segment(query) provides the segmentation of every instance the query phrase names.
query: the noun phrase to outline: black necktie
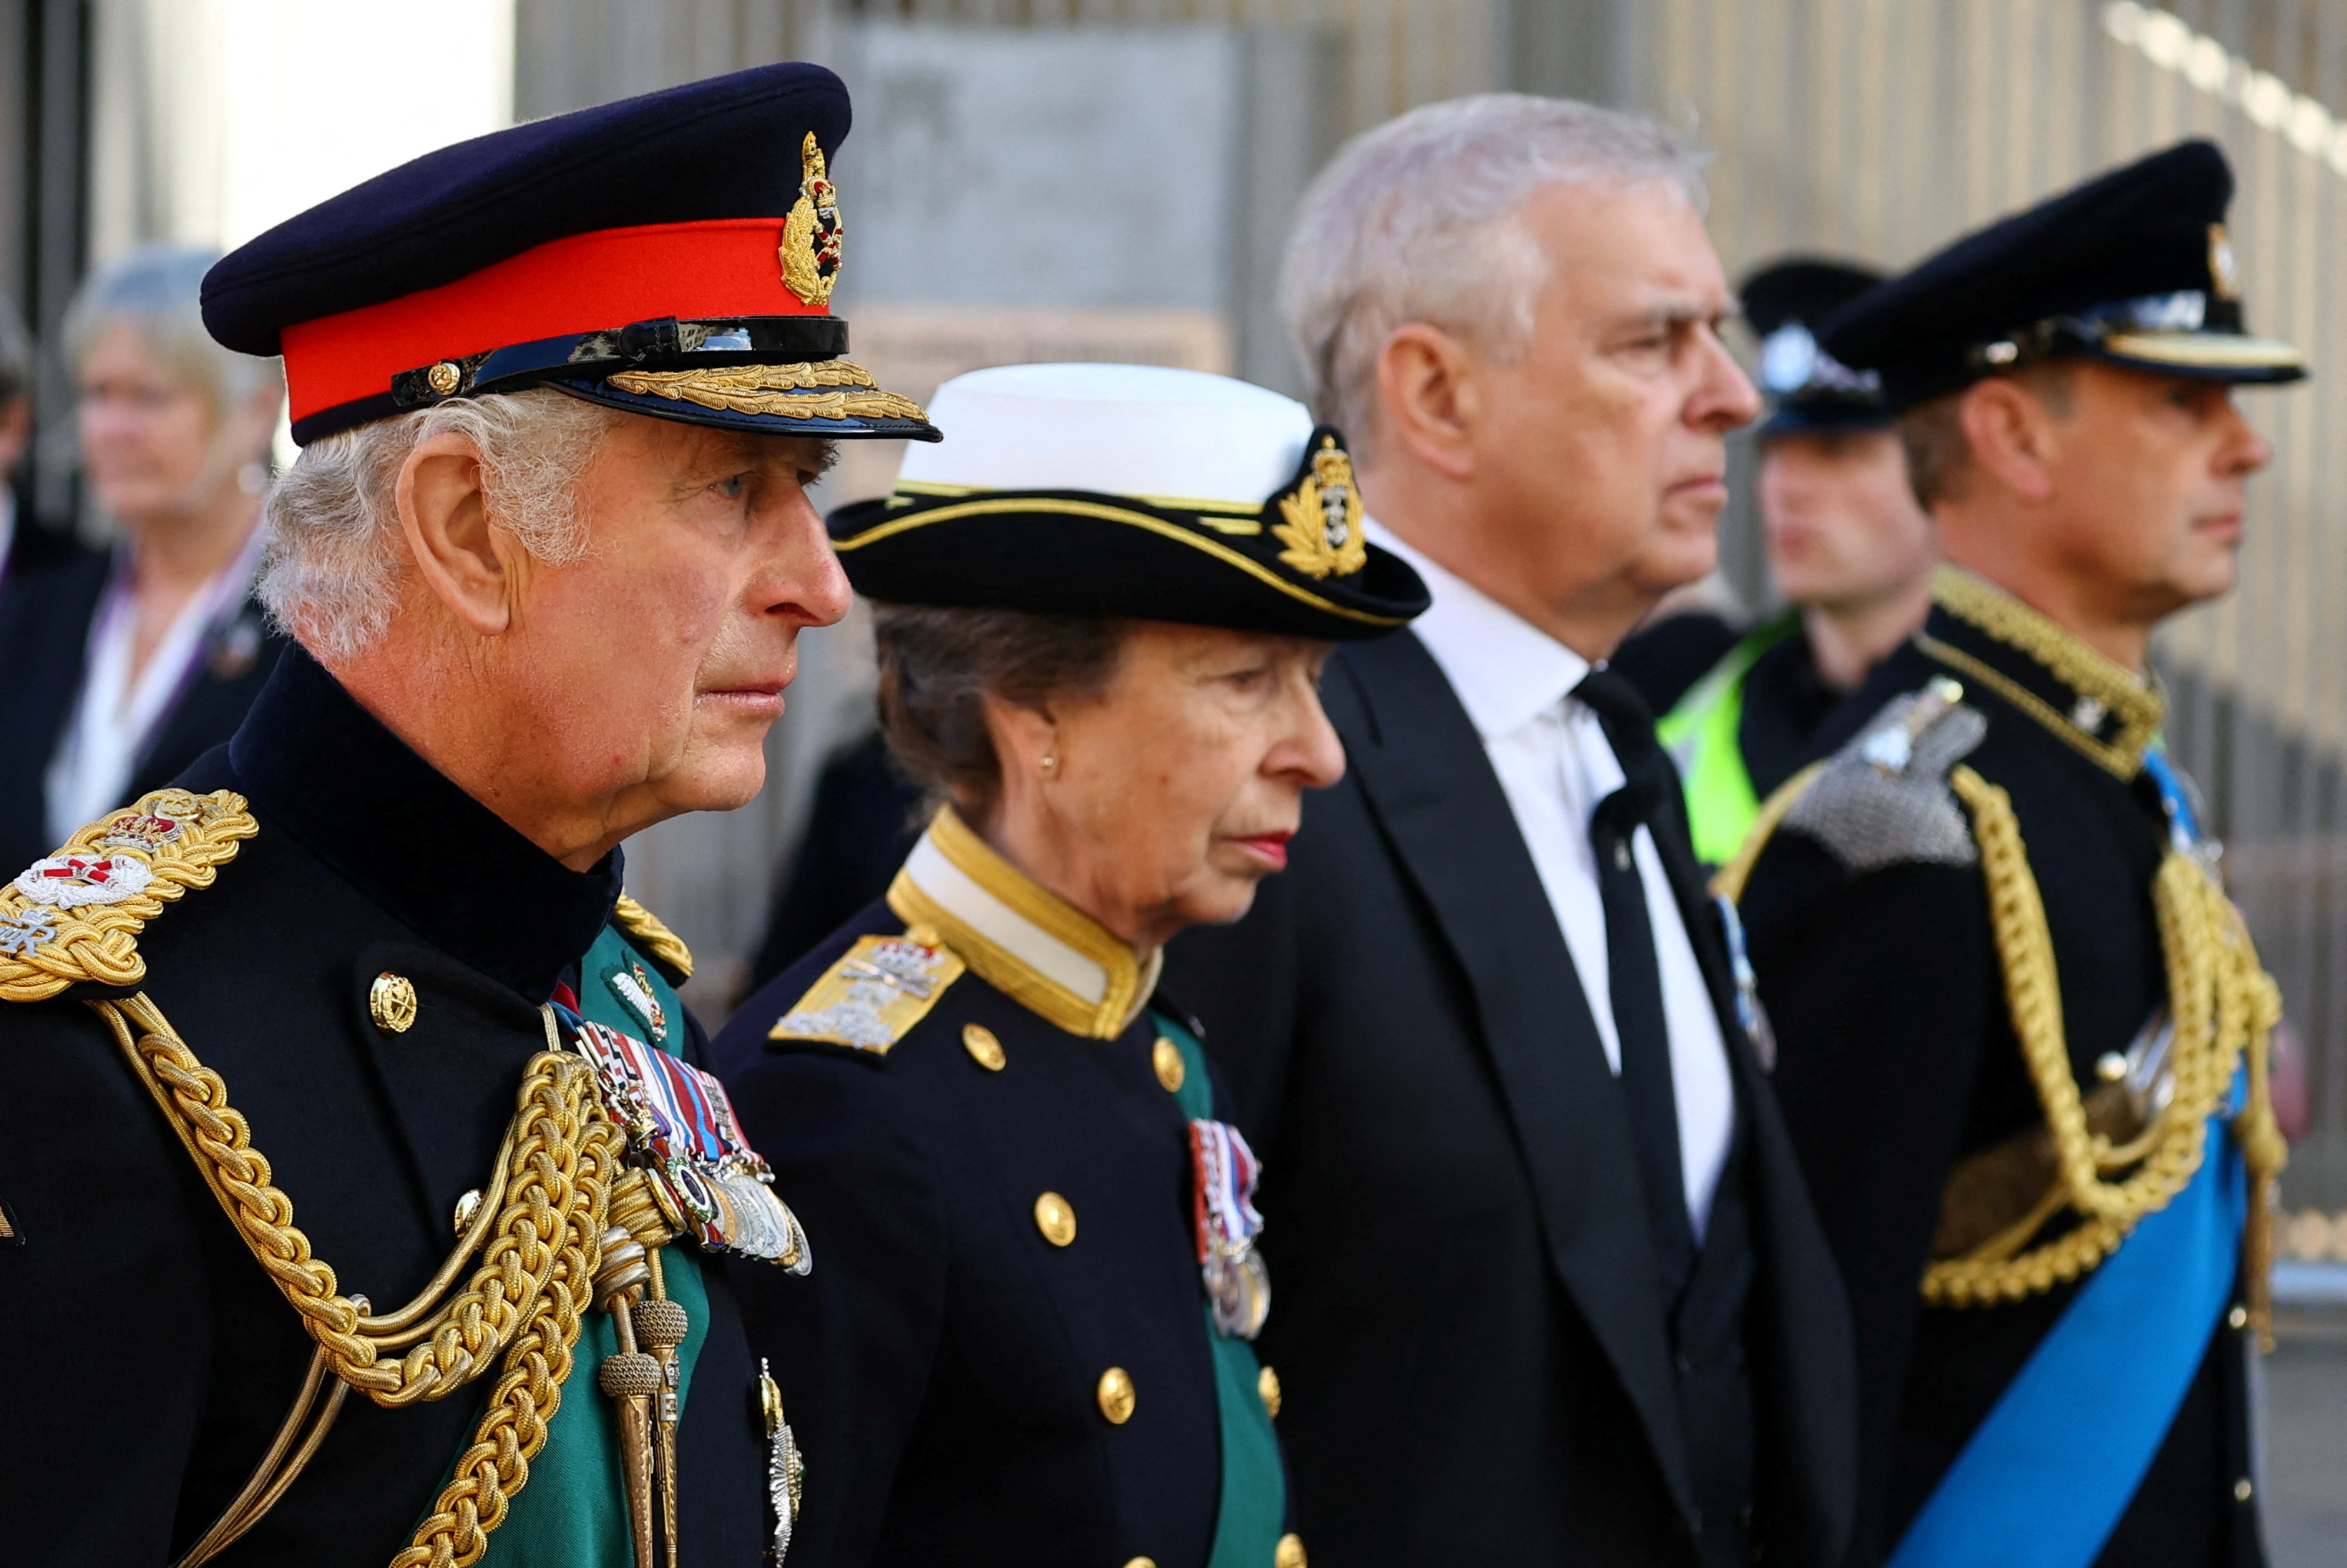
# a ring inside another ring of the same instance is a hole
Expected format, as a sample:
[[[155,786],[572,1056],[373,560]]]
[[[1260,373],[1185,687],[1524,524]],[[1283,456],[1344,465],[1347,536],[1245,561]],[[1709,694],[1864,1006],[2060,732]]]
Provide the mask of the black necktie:
[[[1635,830],[1653,821],[1674,782],[1673,773],[1656,740],[1651,713],[1627,679],[1603,668],[1591,671],[1572,694],[1597,713],[1625,774],[1625,784],[1598,804],[1590,828],[1607,934],[1611,1000],[1620,1047],[1620,1071],[1665,1303],[1676,1304],[1692,1272],[1696,1250],[1686,1199],[1667,1023],[1645,885],[1633,851]]]

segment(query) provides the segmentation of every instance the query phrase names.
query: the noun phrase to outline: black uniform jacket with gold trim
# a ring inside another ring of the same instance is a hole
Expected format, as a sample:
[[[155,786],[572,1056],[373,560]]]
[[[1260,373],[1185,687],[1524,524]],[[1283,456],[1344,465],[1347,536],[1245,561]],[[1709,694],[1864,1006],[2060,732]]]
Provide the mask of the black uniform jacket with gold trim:
[[[2045,1122],[2010,1020],[1981,867],[1902,862],[1853,877],[1815,840],[1787,830],[1762,853],[1742,901],[1762,993],[1778,1038],[1777,1094],[1850,1296],[1860,1362],[1860,1564],[1881,1559],[2075,1292],[2075,1286],[1994,1308],[1926,1308],[1919,1292],[1944,1190],[1955,1162]],[[2009,794],[2046,910],[2074,1072],[2090,1088],[2102,1054],[2124,1051],[2167,994],[2150,884],[2167,840],[2162,806],[2139,759],[2160,718],[2156,693],[1975,578],[1967,601],[1999,601],[2067,647],[2069,677],[1939,604],[1917,640],[1879,667],[1819,748],[1846,741],[1894,697],[1951,677],[1988,722],[1985,738],[1963,761]],[[2253,1508],[2235,1503],[2234,1482],[2247,1472],[2244,1346],[2239,1333],[2219,1331],[2158,1455],[2100,1560],[2109,1564],[2250,1564],[2260,1561]]]
[[[1214,1532],[1220,1476],[1217,1410],[1194,1235],[1186,1116],[1153,1071],[1147,1011],[1106,1040],[1069,1033],[969,971],[886,1052],[766,1036],[861,935],[903,933],[907,921],[879,902],[760,993],[715,1039],[713,1053],[739,1117],[808,1230],[815,1268],[805,1280],[742,1268],[734,1277],[755,1351],[770,1359],[807,1466],[805,1506],[791,1549],[792,1566],[1125,1564],[1143,1555],[1162,1568],[1204,1568]],[[1036,1202],[1049,1191],[1073,1208],[1075,1238],[1060,1247],[1040,1234]],[[1130,1420],[1112,1425],[1098,1397],[1109,1368],[1123,1368],[1136,1394]],[[963,1044],[971,1024],[992,1032],[1005,1064],[990,1071]]]
[[[208,889],[191,890],[139,933],[146,993],[224,1084],[319,1258],[384,1311],[412,1298],[451,1248],[453,1206],[488,1177],[528,1059],[545,1047],[539,1004],[601,932],[620,891],[618,855],[586,873],[570,872],[446,779],[370,717],[303,653],[291,648],[231,744],[204,756],[179,783],[245,795],[259,828]],[[0,1247],[0,1563],[122,1565],[170,1562],[210,1525],[261,1459],[300,1387],[313,1347],[100,1022],[78,999],[101,993],[82,985],[46,1003],[0,1004],[0,1186],[21,1244]],[[492,1375],[440,1401],[386,1410],[354,1393],[313,1462],[272,1511],[217,1563],[380,1568],[406,1545],[470,1434]],[[756,1563],[765,1536],[764,1441],[755,1416],[755,1374],[721,1271],[709,1268],[712,1319],[680,1432],[684,1561],[731,1567]],[[369,987],[386,970],[412,980],[419,1001],[413,1027],[391,1035],[370,1021]],[[565,1385],[566,1399],[600,1398],[583,1364]]]

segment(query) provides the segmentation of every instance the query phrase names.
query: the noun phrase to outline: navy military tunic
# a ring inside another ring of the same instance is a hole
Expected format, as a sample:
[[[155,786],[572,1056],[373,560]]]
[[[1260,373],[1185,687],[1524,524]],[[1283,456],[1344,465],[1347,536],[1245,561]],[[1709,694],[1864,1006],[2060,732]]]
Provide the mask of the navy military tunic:
[[[1141,1007],[1150,980],[1106,932],[1061,925],[1110,976],[1099,1005],[1075,1003],[1064,987],[906,890],[939,833],[934,828],[891,892],[754,997],[716,1038],[712,1054],[750,1141],[766,1156],[809,1235],[815,1267],[805,1280],[743,1269],[735,1276],[754,1350],[770,1360],[806,1465],[804,1506],[791,1552],[795,1564],[1085,1564],[1204,1568],[1214,1545],[1224,1483],[1215,1350],[1210,1344],[1195,1236],[1189,1120],[1174,1090],[1190,1071],[1161,1039],[1182,1027]],[[927,916],[946,930],[938,958],[880,1029],[866,1033],[830,1018],[833,1038],[773,1037],[779,1021],[815,1018],[844,972],[908,927]],[[1013,900],[1051,901],[961,829],[964,859]],[[1250,1356],[1244,1390],[1274,1485],[1277,1463]],[[1277,1514],[1261,1530],[1260,1568],[1273,1568]],[[1013,943],[1037,936],[1004,920],[992,935]],[[1278,1545],[1282,1567],[1303,1560],[1291,1540]],[[1010,993],[1057,1006],[1058,1022]]]
[[[1899,858],[1854,872],[1818,841],[1788,830],[1768,841],[1742,899],[1761,992],[1778,1038],[1777,1095],[1850,1298],[1860,1367],[1860,1564],[1886,1555],[2081,1287],[2075,1281],[2004,1306],[1927,1307],[1919,1290],[1948,1182],[1958,1163],[2045,1124],[2011,1019],[1981,867]],[[2045,905],[2074,1075],[2089,1086],[2106,1053],[2123,1052],[2168,995],[2151,887],[2168,834],[2157,789],[2140,764],[2160,718],[2158,697],[1989,584],[1943,574],[1935,606],[1918,638],[1881,665],[1819,738],[1821,752],[1845,742],[1893,697],[1942,676],[1962,682],[1963,703],[1986,717],[1985,737],[1964,761],[2009,795]],[[2264,1561],[2250,1489],[2248,1339],[2238,1313],[2219,1326],[2151,1464],[2098,1561],[2105,1563],[2253,1566]],[[2024,650],[2012,628],[2026,621],[2055,663]]]
[[[547,1044],[539,1008],[613,921],[620,859],[576,873],[536,847],[407,748],[297,647],[288,648],[234,739],[199,760],[179,784],[245,796],[259,828],[206,888],[191,888],[138,934],[147,976],[119,992],[81,984],[46,1002],[0,1004],[0,1194],[14,1234],[0,1245],[0,1563],[53,1567],[171,1563],[215,1522],[267,1451],[302,1382],[313,1346],[85,999],[144,991],[226,1087],[319,1258],[384,1312],[412,1298],[451,1250],[459,1196],[487,1183],[528,1062]],[[317,1455],[276,1506],[215,1563],[381,1568],[406,1545],[474,1430],[492,1373],[436,1401],[385,1410],[354,1393]],[[711,1318],[679,1433],[682,1560],[702,1568],[752,1568],[767,1542],[764,1432],[757,1413],[756,1373],[722,1270],[704,1266]],[[369,990],[385,971],[410,980],[417,1000],[413,1025],[395,1034],[374,1023]],[[584,1353],[563,1387],[566,1401],[602,1400]],[[487,1563],[507,1561],[518,1540],[490,1534]],[[629,933],[648,965],[664,962],[659,946]]]

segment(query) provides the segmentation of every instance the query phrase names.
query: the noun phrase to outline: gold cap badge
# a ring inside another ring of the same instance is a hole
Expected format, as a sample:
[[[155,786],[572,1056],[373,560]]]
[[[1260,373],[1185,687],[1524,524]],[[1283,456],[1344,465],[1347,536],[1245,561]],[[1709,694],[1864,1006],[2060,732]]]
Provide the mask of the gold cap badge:
[[[799,197],[787,215],[779,252],[784,283],[795,296],[809,306],[826,307],[842,263],[844,228],[835,188],[827,177],[825,158],[812,131],[805,137],[802,151],[803,178]]]
[[[2214,293],[2221,300],[2237,300],[2241,297],[2239,280],[2237,260],[2225,224],[2213,223],[2209,226],[2209,267]]]
[[[1367,565],[1367,543],[1362,527],[1362,510],[1348,455],[1332,430],[1317,431],[1307,467],[1291,492],[1277,498],[1282,519],[1271,531],[1284,546],[1278,560],[1311,578],[1351,575]]]

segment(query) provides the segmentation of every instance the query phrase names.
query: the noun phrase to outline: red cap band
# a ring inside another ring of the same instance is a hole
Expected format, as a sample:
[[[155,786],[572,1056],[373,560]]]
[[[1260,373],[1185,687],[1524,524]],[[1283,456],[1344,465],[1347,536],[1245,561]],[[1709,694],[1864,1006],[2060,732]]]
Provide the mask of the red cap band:
[[[448,284],[284,329],[282,341],[291,416],[294,422],[349,402],[390,392],[396,373],[544,338],[618,328],[642,320],[826,315],[827,307],[809,305],[784,287],[779,253],[783,218],[713,220],[600,230],[547,242]]]

